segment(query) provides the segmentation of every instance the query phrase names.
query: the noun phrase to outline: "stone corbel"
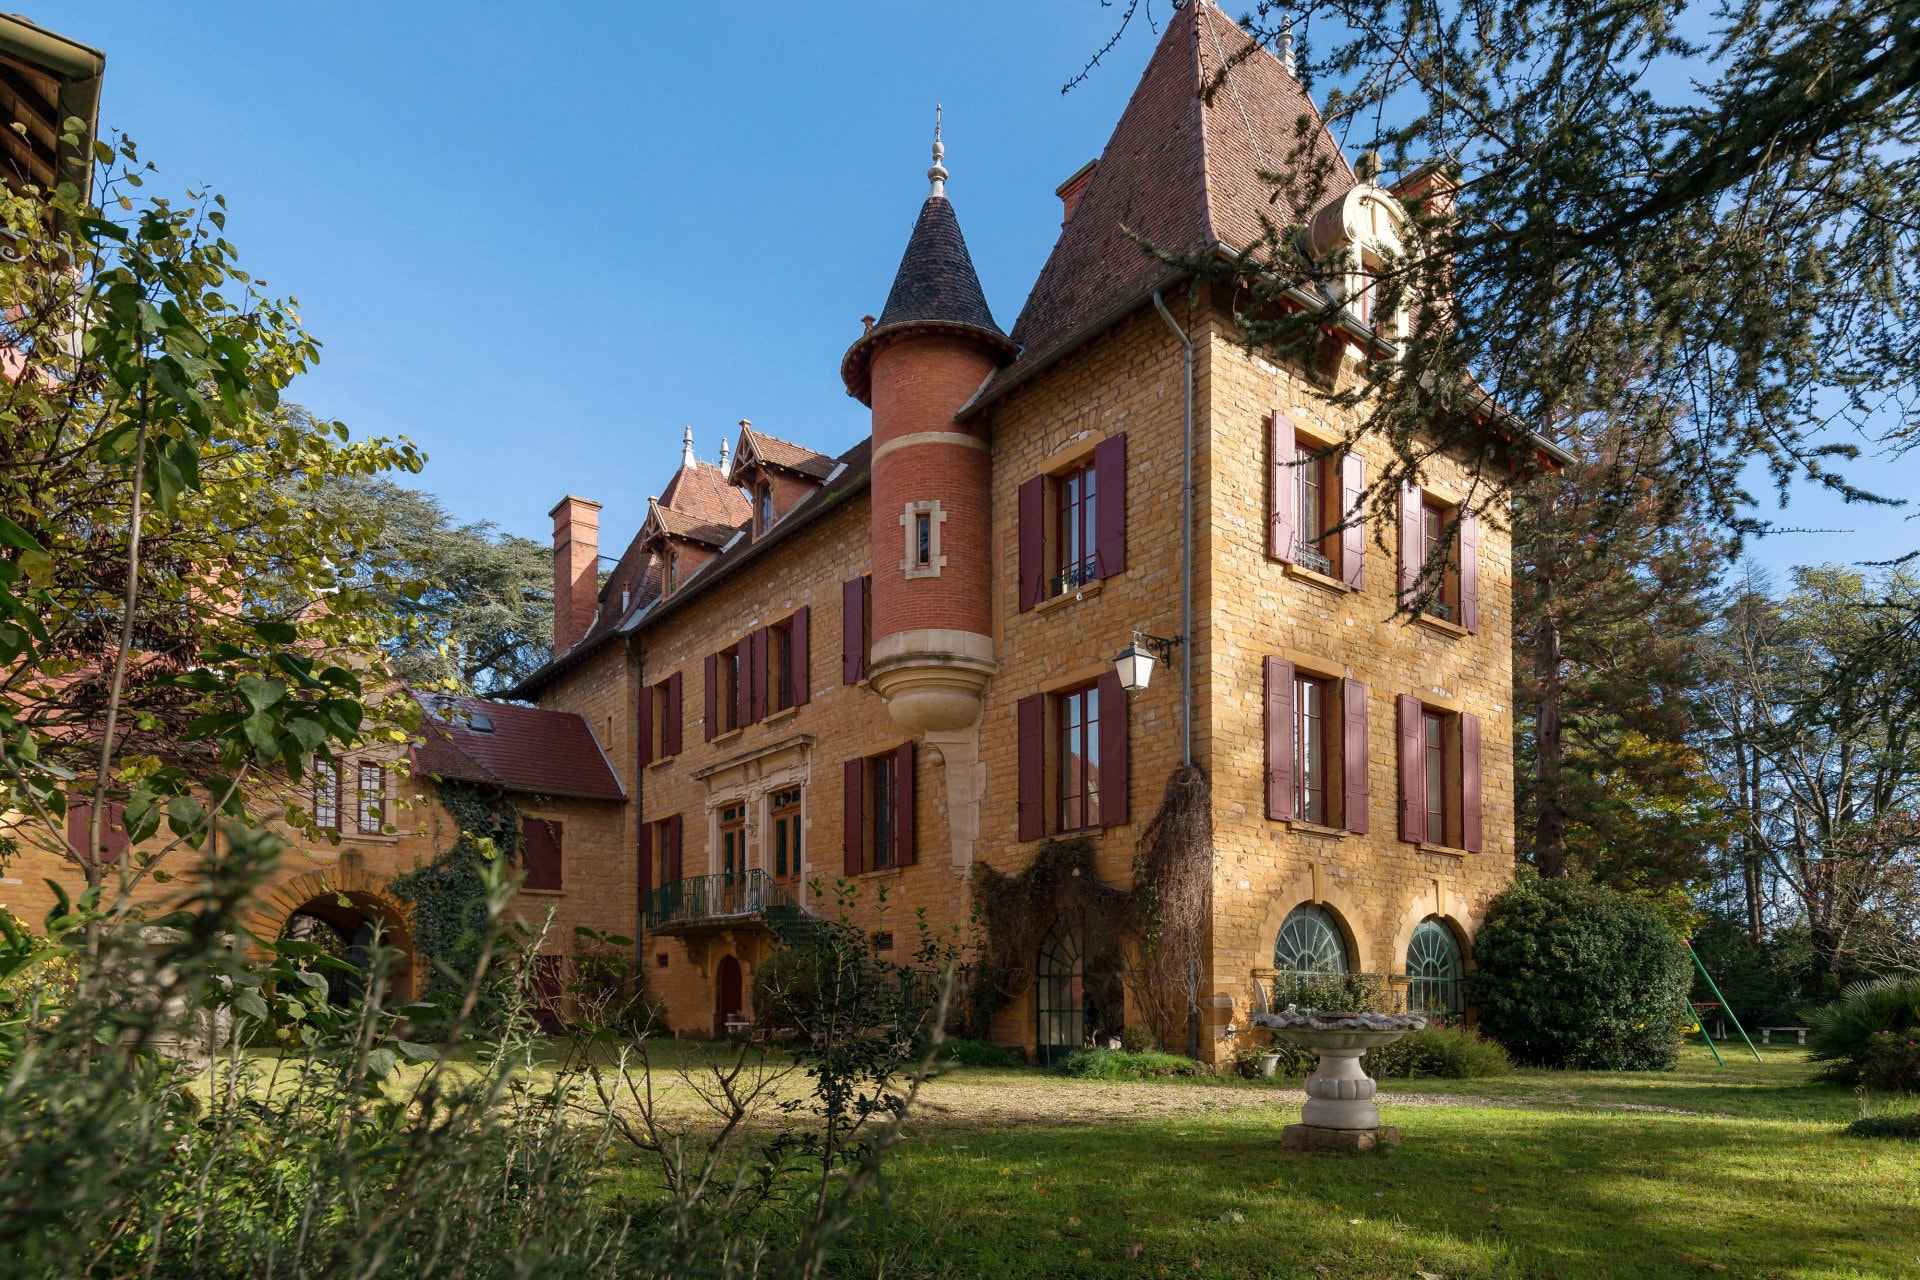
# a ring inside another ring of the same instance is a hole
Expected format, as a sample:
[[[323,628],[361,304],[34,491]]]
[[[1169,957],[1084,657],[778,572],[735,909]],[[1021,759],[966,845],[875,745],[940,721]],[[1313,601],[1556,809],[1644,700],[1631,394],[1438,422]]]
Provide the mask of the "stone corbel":
[[[979,757],[979,731],[977,723],[964,729],[945,731],[929,731],[924,736],[925,745],[940,755],[946,779],[951,858],[955,871],[964,874],[970,871],[980,827],[980,810],[985,787],[985,766]]]

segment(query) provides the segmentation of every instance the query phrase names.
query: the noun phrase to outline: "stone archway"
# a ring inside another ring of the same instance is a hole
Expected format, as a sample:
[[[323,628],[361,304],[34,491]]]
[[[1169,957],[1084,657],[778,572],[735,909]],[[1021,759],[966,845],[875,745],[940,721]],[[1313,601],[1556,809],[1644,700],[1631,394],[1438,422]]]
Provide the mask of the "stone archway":
[[[318,869],[289,878],[266,892],[243,921],[248,931],[262,946],[283,936],[302,918],[319,922],[353,945],[364,947],[376,928],[383,944],[397,951],[402,960],[390,976],[391,1003],[404,1003],[413,999],[416,964],[409,911],[389,895],[385,882],[368,875],[358,861],[343,859],[340,865]]]

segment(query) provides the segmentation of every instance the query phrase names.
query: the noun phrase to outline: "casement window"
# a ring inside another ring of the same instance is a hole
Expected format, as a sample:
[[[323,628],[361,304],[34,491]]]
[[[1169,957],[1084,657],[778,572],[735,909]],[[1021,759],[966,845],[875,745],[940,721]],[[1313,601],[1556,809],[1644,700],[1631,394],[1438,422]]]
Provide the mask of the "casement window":
[[[1092,684],[1054,696],[1055,754],[1058,768],[1056,830],[1064,832],[1100,827],[1100,746],[1099,727],[1101,703],[1099,684]]]
[[[744,677],[749,666],[742,652],[743,644],[736,644],[706,658],[704,734],[708,740],[741,727],[749,721],[749,681]]]
[[[914,863],[917,859],[915,816],[915,743],[910,740],[894,750],[879,755],[845,761],[843,768],[843,871],[847,876]]]
[[[1476,633],[1479,628],[1479,563],[1482,535],[1478,517],[1409,484],[1403,487],[1400,498],[1400,591],[1404,603],[1425,597],[1422,613]]]
[[[340,771],[336,762],[316,758],[313,763],[311,786],[311,812],[315,825],[322,830],[336,831],[340,829],[341,796],[342,784]]]
[[[362,762],[358,768],[357,803],[357,824],[360,834],[379,834],[383,832],[386,820],[386,770],[378,763]]]
[[[1367,687],[1359,681],[1301,669],[1285,658],[1271,657],[1264,662],[1266,791],[1265,811],[1268,819],[1301,821],[1363,834],[1369,830]]]
[[[872,579],[870,574],[843,582],[842,601],[842,678],[844,684],[851,686],[866,680],[871,643]]]
[[[644,912],[649,895],[656,890],[671,886],[683,878],[682,847],[683,824],[680,814],[641,824],[639,831],[639,890]]]
[[[1123,433],[1099,441],[1090,454],[1051,474],[1031,477],[1021,485],[1018,495],[1018,542],[1019,608],[1025,611],[1050,598],[1074,592],[1087,584],[1117,575],[1126,569],[1126,438]]]
[[[1353,589],[1362,587],[1366,541],[1364,519],[1360,517],[1365,487],[1364,460],[1350,450],[1334,450],[1329,443],[1302,436],[1286,413],[1276,411],[1269,419],[1269,529],[1267,550],[1269,558],[1338,579]]]
[[[810,701],[810,607],[803,607],[792,615],[767,627],[761,634],[766,638],[756,642],[756,651],[765,670],[765,690],[753,717],[759,719],[773,712],[803,705]]]
[[[558,891],[562,888],[562,849],[563,823],[554,820],[525,817],[522,824],[521,839],[522,860],[525,873],[522,888],[531,890]]]
[[[792,787],[773,792],[769,804],[769,824],[771,835],[769,870],[776,881],[790,884],[798,881],[802,874],[802,788]]]
[[[720,807],[717,816],[717,834],[718,866],[712,869],[723,875],[727,883],[731,883],[746,870],[745,823],[745,805],[736,803]]]
[[[1401,695],[1397,702],[1399,745],[1400,839],[1478,852],[1482,847],[1482,794],[1481,723],[1475,715],[1427,705],[1413,695]]]
[[[131,846],[124,824],[124,804],[109,801],[101,833],[101,863],[117,863]],[[93,860],[90,846],[93,806],[89,801],[70,802],[67,812],[67,831],[68,847],[84,862]]]
[[[1129,820],[1130,762],[1128,703],[1117,674],[1109,670],[1094,684],[1054,693],[1036,693],[1020,699],[1016,706],[1018,840],[1037,840],[1053,832],[1088,830],[1125,825]]]
[[[683,714],[681,673],[675,672],[666,679],[642,689],[639,700],[639,738],[641,767],[675,756],[682,750],[682,732]]]

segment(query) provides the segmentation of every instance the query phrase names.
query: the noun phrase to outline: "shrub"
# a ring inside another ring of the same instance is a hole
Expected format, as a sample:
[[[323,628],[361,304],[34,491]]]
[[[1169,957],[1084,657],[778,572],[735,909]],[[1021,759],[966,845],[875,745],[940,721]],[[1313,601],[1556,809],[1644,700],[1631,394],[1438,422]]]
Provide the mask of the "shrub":
[[[1454,1027],[1431,1027],[1409,1034],[1383,1048],[1371,1049],[1362,1060],[1363,1069],[1376,1078],[1426,1078],[1471,1079],[1509,1074],[1514,1068],[1504,1048],[1467,1029]]]
[[[1693,968],[1685,945],[1649,908],[1634,899],[1586,881],[1525,877],[1496,897],[1474,942],[1478,968],[1469,985],[1486,1034],[1503,1045],[1515,1060],[1529,1065],[1614,1070],[1659,1070],[1672,1068],[1677,1058]]]
[[[1268,1006],[1278,1011],[1292,1004],[1300,1009],[1333,1012],[1393,1012],[1391,991],[1384,976],[1377,974],[1279,974],[1274,979]]]
[[[1204,1065],[1190,1058],[1161,1052],[1132,1053],[1124,1050],[1088,1049],[1072,1053],[1061,1063],[1059,1070],[1068,1075],[1086,1079],[1116,1081],[1198,1077],[1209,1073]]]
[[[941,1061],[961,1066],[980,1067],[1016,1067],[1025,1065],[1025,1055],[1021,1049],[995,1045],[981,1040],[962,1037],[950,1037],[942,1042],[939,1056]]]
[[[1907,1084],[1876,1087],[1916,1090],[1911,1064],[1913,1052],[1892,1041],[1920,1039],[1920,976],[1859,982],[1848,986],[1839,999],[1810,1013],[1807,1018],[1812,1059],[1823,1064],[1823,1075],[1847,1083],[1863,1082],[1867,1069],[1899,1075],[1901,1058],[1908,1062]],[[1876,1047],[1875,1036],[1890,1032],[1889,1041]]]
[[[1920,1029],[1904,1032],[1877,1031],[1869,1039],[1867,1048],[1859,1067],[1859,1083],[1868,1088],[1887,1092],[1920,1093]]]
[[[1121,1047],[1128,1052],[1139,1053],[1154,1051],[1159,1048],[1148,1028],[1138,1024],[1123,1027],[1121,1038]]]

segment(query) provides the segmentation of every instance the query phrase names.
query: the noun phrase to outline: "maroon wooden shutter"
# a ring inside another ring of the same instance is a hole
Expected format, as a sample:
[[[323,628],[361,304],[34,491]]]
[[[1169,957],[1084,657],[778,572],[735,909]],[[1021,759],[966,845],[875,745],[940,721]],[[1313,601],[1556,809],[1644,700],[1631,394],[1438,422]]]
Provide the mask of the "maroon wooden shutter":
[[[1100,822],[1105,827],[1124,825],[1130,820],[1130,766],[1129,701],[1116,671],[1108,670],[1101,675],[1098,683],[1100,770]]]
[[[1028,611],[1045,597],[1044,522],[1044,476],[1034,476],[1021,484],[1018,493],[1018,540],[1019,610]]]
[[[642,769],[654,761],[654,705],[656,694],[654,685],[643,685],[639,694],[638,717],[638,761]]]
[[[718,667],[719,655],[710,653],[705,660],[704,737],[710,742],[717,734],[718,692]]]
[[[1271,415],[1269,436],[1270,474],[1268,554],[1270,558],[1286,562],[1292,562],[1297,535],[1297,516],[1295,510],[1298,488],[1295,463],[1297,450],[1294,425],[1285,413],[1276,411]]]
[[[671,851],[671,859],[669,880],[677,881],[685,877],[683,854],[683,837],[684,827],[682,815],[676,814],[667,819],[667,831],[670,837]]]
[[[1126,435],[1122,433],[1103,440],[1094,449],[1094,467],[1096,490],[1096,573],[1102,579],[1122,573],[1126,567],[1126,510],[1127,490]]]
[[[1365,472],[1364,459],[1350,449],[1341,457],[1341,495],[1343,518],[1346,522],[1341,533],[1341,570],[1343,579],[1348,586],[1357,589],[1362,588],[1364,559],[1367,540],[1365,514],[1362,505],[1365,486]]]
[[[750,635],[736,643],[731,650],[734,678],[734,704],[732,728],[739,728],[752,722],[752,692],[754,683],[751,672],[753,665],[751,658],[754,646]]]
[[[1482,814],[1482,773],[1481,750],[1482,728],[1478,717],[1470,713],[1460,715],[1461,745],[1461,777],[1462,847],[1471,852],[1481,852],[1483,841]]]
[[[843,766],[843,873],[849,877],[860,874],[864,866],[864,786],[866,768],[864,759],[846,760]]]
[[[562,848],[562,823],[534,818],[525,818],[522,835],[523,888],[540,890],[559,890],[562,886],[561,852]]]
[[[1295,710],[1294,665],[1283,658],[1269,657],[1264,662],[1266,815],[1273,820],[1293,819],[1296,815],[1294,765]]]
[[[1479,559],[1482,536],[1480,523],[1476,515],[1465,511],[1460,518],[1459,541],[1459,581],[1461,612],[1461,625],[1471,633],[1479,629]]]
[[[69,805],[67,812],[67,839],[70,850],[85,863],[92,860],[92,851],[88,846],[92,807],[91,803],[75,802]]]
[[[750,671],[747,682],[749,690],[747,723],[757,723],[765,717],[769,709],[769,665],[770,631],[764,627],[750,634],[744,647],[743,659]]]
[[[1343,683],[1343,728],[1342,747],[1344,795],[1343,820],[1346,831],[1362,834],[1369,832],[1369,758],[1367,686],[1356,680],[1347,678]]]
[[[802,606],[790,620],[788,650],[789,672],[788,686],[791,692],[792,704],[796,706],[807,704],[810,700],[810,607]]]
[[[1403,604],[1410,602],[1418,596],[1423,561],[1422,503],[1420,490],[1410,483],[1404,483],[1401,490],[1399,515],[1400,535],[1400,576],[1399,589]]]
[[[1040,839],[1044,834],[1043,798],[1045,789],[1044,694],[1032,694],[1020,699],[1016,708],[1017,730],[1017,796],[1018,838],[1022,841]]]
[[[1427,841],[1427,800],[1425,789],[1423,707],[1417,698],[1402,694],[1397,699],[1397,715],[1400,805],[1399,834],[1401,840],[1418,843]]]
[[[865,668],[863,580],[857,577],[843,582],[842,595],[842,682],[850,687],[864,678]]]
[[[683,749],[682,727],[683,723],[683,704],[682,700],[683,686],[682,673],[676,671],[669,678],[667,685],[666,710],[667,720],[662,736],[663,752],[667,755],[678,755]]]
[[[638,886],[641,916],[644,923],[648,898],[653,888],[652,878],[653,864],[654,833],[652,824],[640,822],[638,833]]]
[[[892,770],[894,839],[894,856],[896,864],[909,864],[917,861],[917,848],[915,808],[915,742],[910,739],[895,750]]]

